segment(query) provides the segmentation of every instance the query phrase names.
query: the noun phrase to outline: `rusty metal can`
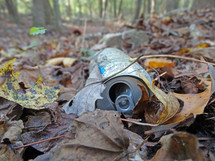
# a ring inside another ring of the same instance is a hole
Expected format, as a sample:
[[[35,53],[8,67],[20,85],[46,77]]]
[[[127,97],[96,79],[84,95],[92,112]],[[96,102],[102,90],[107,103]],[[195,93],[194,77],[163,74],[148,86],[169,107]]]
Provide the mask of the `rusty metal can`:
[[[145,87],[147,92],[150,97],[152,94],[148,88],[142,80],[137,70],[139,70],[150,82],[152,81],[149,75],[142,66],[137,63],[135,63],[125,70],[114,76],[110,77],[112,75],[120,71],[132,63],[129,61],[130,57],[123,52],[117,49],[113,48],[106,48],[95,55],[95,57],[90,61],[89,72],[96,66],[98,66],[100,74],[103,79],[109,78],[105,82],[105,89],[101,95],[104,99],[98,99],[96,102],[96,108],[104,110],[116,110],[125,114],[132,114],[133,108],[134,110],[135,105],[141,97],[142,93],[141,89],[136,85],[139,84]]]

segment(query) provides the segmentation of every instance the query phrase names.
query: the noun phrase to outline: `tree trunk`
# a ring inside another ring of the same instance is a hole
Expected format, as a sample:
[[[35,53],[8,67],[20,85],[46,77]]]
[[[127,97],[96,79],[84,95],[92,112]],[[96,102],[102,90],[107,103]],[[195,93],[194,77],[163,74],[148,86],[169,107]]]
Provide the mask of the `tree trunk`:
[[[52,18],[53,20],[52,14],[53,16],[53,11],[50,4],[49,0],[43,0],[44,9],[45,19],[45,24],[52,24]]]
[[[156,4],[156,0],[151,0],[151,9],[150,13],[153,14],[155,13]]]
[[[59,1],[57,0],[53,0],[54,11],[55,21],[56,29],[60,32],[61,32],[62,22],[61,21],[61,17],[59,5]]]
[[[178,2],[174,0],[166,0],[166,10],[167,12],[178,8]]]
[[[139,17],[142,3],[142,0],[136,0],[136,7],[135,14],[133,22],[135,22]]]
[[[210,8],[215,7],[215,0],[193,0],[193,2],[191,10],[194,10],[206,8]]]
[[[81,0],[78,0],[78,4],[79,12],[79,17],[82,17],[82,5]]]
[[[68,5],[67,6],[66,11],[67,9],[67,15],[70,19],[71,21],[72,17],[72,9],[70,0],[67,0]]]
[[[107,9],[108,5],[108,0],[104,0],[103,3],[103,18],[106,18]]]
[[[118,17],[121,13],[121,11],[123,2],[124,1],[120,0],[119,4],[118,13]]]
[[[45,26],[45,14],[44,9],[43,0],[33,0],[33,11],[32,9],[33,13],[33,25],[37,27]]]
[[[103,14],[103,1],[101,0],[99,0],[99,17],[102,18]]]
[[[113,5],[114,17],[115,19],[117,16],[117,5],[116,0],[113,0]]]
[[[147,0],[147,11],[149,15],[151,12],[151,0]]]
[[[18,24],[20,23],[18,14],[17,9],[13,2],[13,0],[5,0],[8,11],[8,12],[12,18],[13,18],[15,23]]]
[[[88,6],[90,18],[94,17],[93,16],[93,11],[92,10],[93,6],[93,2],[89,0],[87,1],[89,6],[89,8]]]

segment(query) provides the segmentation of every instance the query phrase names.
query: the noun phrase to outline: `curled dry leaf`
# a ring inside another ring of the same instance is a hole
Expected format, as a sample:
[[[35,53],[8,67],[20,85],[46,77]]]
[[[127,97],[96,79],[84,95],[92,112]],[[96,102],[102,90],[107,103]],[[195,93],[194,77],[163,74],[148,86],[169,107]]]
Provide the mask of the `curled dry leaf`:
[[[174,93],[175,96],[184,102],[184,104],[183,108],[180,113],[176,114],[172,119],[168,120],[165,124],[171,124],[180,122],[184,120],[191,114],[197,115],[198,114],[202,114],[204,111],[204,109],[208,102],[210,98],[211,94],[211,82],[209,81],[205,81],[205,84],[208,86],[204,92],[196,94],[180,94]]]
[[[63,64],[64,67],[70,67],[78,60],[76,58],[64,57],[56,57],[58,58],[53,58],[49,60],[48,60],[46,64],[49,65],[58,65]]]
[[[187,133],[179,132],[178,133],[166,135],[162,137],[160,141],[161,141],[162,145],[161,149],[158,150],[156,154],[151,160],[152,161],[156,161],[163,160],[167,161],[180,160],[189,160],[202,161],[202,157],[198,148],[198,143],[197,138],[193,135]]]
[[[173,117],[167,121],[162,125],[159,127],[154,127],[150,130],[145,132],[145,134],[156,133],[162,133],[162,131],[164,131],[168,130],[177,126],[185,126],[182,124],[186,124],[186,126],[188,126],[193,123],[193,119],[196,115],[201,114],[204,112],[205,107],[210,99],[212,92],[212,82],[210,81],[206,81],[204,82],[207,86],[206,90],[200,93],[196,94],[183,94],[173,93],[175,97],[176,97],[184,102],[184,106],[183,106],[182,110]]]
[[[65,160],[63,161],[77,160],[104,161],[121,160],[125,161],[128,160],[126,155],[127,153],[127,149],[129,145],[129,140],[127,136],[124,132],[123,125],[120,119],[119,114],[115,111],[107,111],[97,110],[93,112],[87,112],[85,113],[73,122],[70,128],[70,131],[68,135],[73,135],[75,132],[75,139],[68,138],[54,148],[49,152],[36,158],[35,161],[40,161],[45,160],[50,161],[54,161]]]
[[[146,79],[144,75],[139,72],[140,76],[147,86],[156,97],[162,104],[159,105],[161,105],[159,109],[155,109],[157,110],[161,110],[162,111],[159,116],[159,118],[153,118],[155,119],[157,124],[162,124],[172,118],[180,109],[179,107],[180,107],[179,103],[176,97],[170,92],[167,94],[157,87],[152,83],[152,84]],[[153,123],[155,123],[154,121]]]

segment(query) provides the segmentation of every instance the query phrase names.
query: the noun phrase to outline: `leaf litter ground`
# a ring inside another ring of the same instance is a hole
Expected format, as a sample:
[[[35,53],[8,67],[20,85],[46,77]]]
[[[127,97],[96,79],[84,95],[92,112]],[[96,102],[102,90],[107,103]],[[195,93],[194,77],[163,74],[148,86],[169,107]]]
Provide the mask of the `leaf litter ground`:
[[[160,160],[164,159],[175,160],[185,159],[202,160],[214,160],[215,148],[214,133],[215,121],[215,108],[214,81],[214,69],[206,64],[175,58],[169,58],[143,59],[138,62],[146,68],[154,80],[153,88],[159,88],[165,93],[170,92],[177,97],[180,106],[172,113],[165,118],[159,109],[163,109],[162,100],[154,99],[146,105],[151,108],[136,108],[134,117],[132,118],[109,111],[100,111],[88,112],[79,117],[72,114],[67,114],[62,110],[62,106],[84,87],[88,74],[88,62],[79,58],[87,55],[82,52],[82,48],[99,50],[107,47],[117,47],[132,56],[160,54],[183,56],[194,58],[215,64],[214,54],[215,38],[215,10],[206,9],[201,11],[178,13],[164,18],[154,17],[145,22],[130,25],[126,24],[120,28],[113,22],[114,30],[112,32],[122,32],[131,28],[142,30],[148,34],[148,41],[144,41],[136,48],[128,38],[120,38],[120,44],[112,43],[113,46],[108,46],[104,43],[100,44],[101,36],[95,36],[98,31],[104,31],[102,26],[95,29],[92,24],[87,24],[87,35],[77,36],[73,34],[74,28],[65,27],[64,31],[60,36],[49,26],[45,35],[39,35],[36,39],[29,36],[26,30],[27,25],[18,27],[2,20],[0,46],[1,59],[0,57],[1,66],[16,57],[14,64],[14,73],[21,72],[16,81],[16,93],[20,88],[23,93],[33,88],[39,77],[43,77],[42,86],[49,88],[59,87],[59,95],[50,103],[46,102],[43,106],[44,109],[30,108],[30,104],[25,105],[11,98],[7,95],[1,95],[0,118],[1,118],[0,131],[1,142],[0,146],[1,160],[26,160],[31,159],[40,160],[44,159],[49,160],[73,160],[77,158],[84,160],[126,160],[130,159],[141,160]],[[138,122],[145,123],[162,123],[154,128],[133,124],[131,120]],[[51,138],[61,136],[63,137],[16,149],[16,147]],[[0,82],[2,90],[7,78],[1,76]],[[120,117],[126,118],[126,122],[120,121]],[[8,111],[11,106],[15,106],[9,112]],[[174,152],[172,147],[178,147]],[[82,34],[81,26],[78,31]],[[32,153],[38,154],[32,157]]]

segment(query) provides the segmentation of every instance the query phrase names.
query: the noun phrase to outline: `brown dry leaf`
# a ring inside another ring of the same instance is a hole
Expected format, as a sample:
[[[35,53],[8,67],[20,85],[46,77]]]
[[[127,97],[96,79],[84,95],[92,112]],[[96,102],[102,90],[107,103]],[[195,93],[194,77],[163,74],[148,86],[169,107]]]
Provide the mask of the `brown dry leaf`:
[[[70,67],[78,60],[76,58],[64,57],[56,57],[58,58],[53,58],[49,60],[48,60],[46,64],[49,65],[58,65],[63,64],[65,68],[66,67]]]
[[[18,153],[13,151],[9,146],[9,145],[0,144],[0,160],[3,161],[23,161],[23,160],[20,154]]]
[[[209,81],[205,81],[205,83],[208,87],[207,88],[204,92],[196,94],[181,94],[173,93],[176,97],[180,99],[184,102],[184,106],[181,112],[175,115],[172,119],[168,120],[165,124],[171,124],[180,122],[184,120],[191,114],[197,115],[198,114],[202,114],[204,111],[204,109],[207,104],[209,100],[211,95],[211,91],[212,87],[211,86],[211,82]]]
[[[208,59],[213,61],[214,63],[215,61],[215,53],[214,55],[215,51],[215,47],[209,47],[207,48],[196,48],[190,51],[189,53],[193,55],[194,56],[201,56]]]
[[[46,159],[48,161],[54,161],[65,160],[63,161],[80,160],[101,161],[124,160],[122,161],[128,160],[126,156],[127,149],[129,145],[129,140],[127,136],[124,132],[123,125],[120,119],[119,114],[115,111],[105,111],[97,110],[93,112],[85,112],[82,116],[75,120],[70,128],[70,132],[75,133],[75,139],[68,139],[64,140],[64,143],[58,145],[53,148],[50,152],[40,156],[35,159],[35,161],[41,161]]]
[[[35,111],[35,115],[33,116],[29,116],[27,117],[28,121],[25,124],[25,132],[24,130],[21,136],[24,144],[28,144],[34,142],[62,135],[66,133],[69,126],[75,118],[75,116],[73,115],[69,115],[62,112],[60,108],[57,107],[57,104],[56,107],[54,111],[54,116],[57,122],[55,123],[51,122],[51,115],[49,112],[45,111]],[[32,145],[32,147],[38,150],[38,151],[45,152],[49,151],[50,149],[58,143],[62,141],[62,139],[58,139],[54,140],[43,142],[39,144]]]
[[[165,58],[148,58],[150,59],[146,59],[144,62],[145,67],[148,68],[160,68],[167,67],[171,67],[175,66],[174,62]]]
[[[162,90],[157,87],[152,83],[152,84],[146,79],[144,75],[139,72],[139,74],[144,82],[145,82],[147,86],[160,102],[163,104],[162,111],[159,117],[160,118],[156,120],[157,125],[158,124],[162,124],[173,117],[180,109],[179,107],[180,107],[179,103],[176,97],[170,92],[167,94],[162,91]]]
[[[161,138],[162,148],[158,150],[156,154],[151,160],[152,161],[159,161],[163,160],[167,161],[180,160],[185,160],[202,161],[202,157],[198,148],[198,143],[197,138],[193,135],[186,133],[182,132],[178,132],[178,133],[166,135]]]
[[[19,121],[12,121],[2,122],[0,125],[0,143],[1,141],[0,148],[0,160],[3,161],[22,161],[21,155],[17,152],[15,152],[9,145],[5,145],[1,142],[4,142],[4,139],[6,139],[10,142],[14,144],[22,144],[20,140],[21,140],[21,135],[23,127],[24,129],[23,123],[20,119]]]

